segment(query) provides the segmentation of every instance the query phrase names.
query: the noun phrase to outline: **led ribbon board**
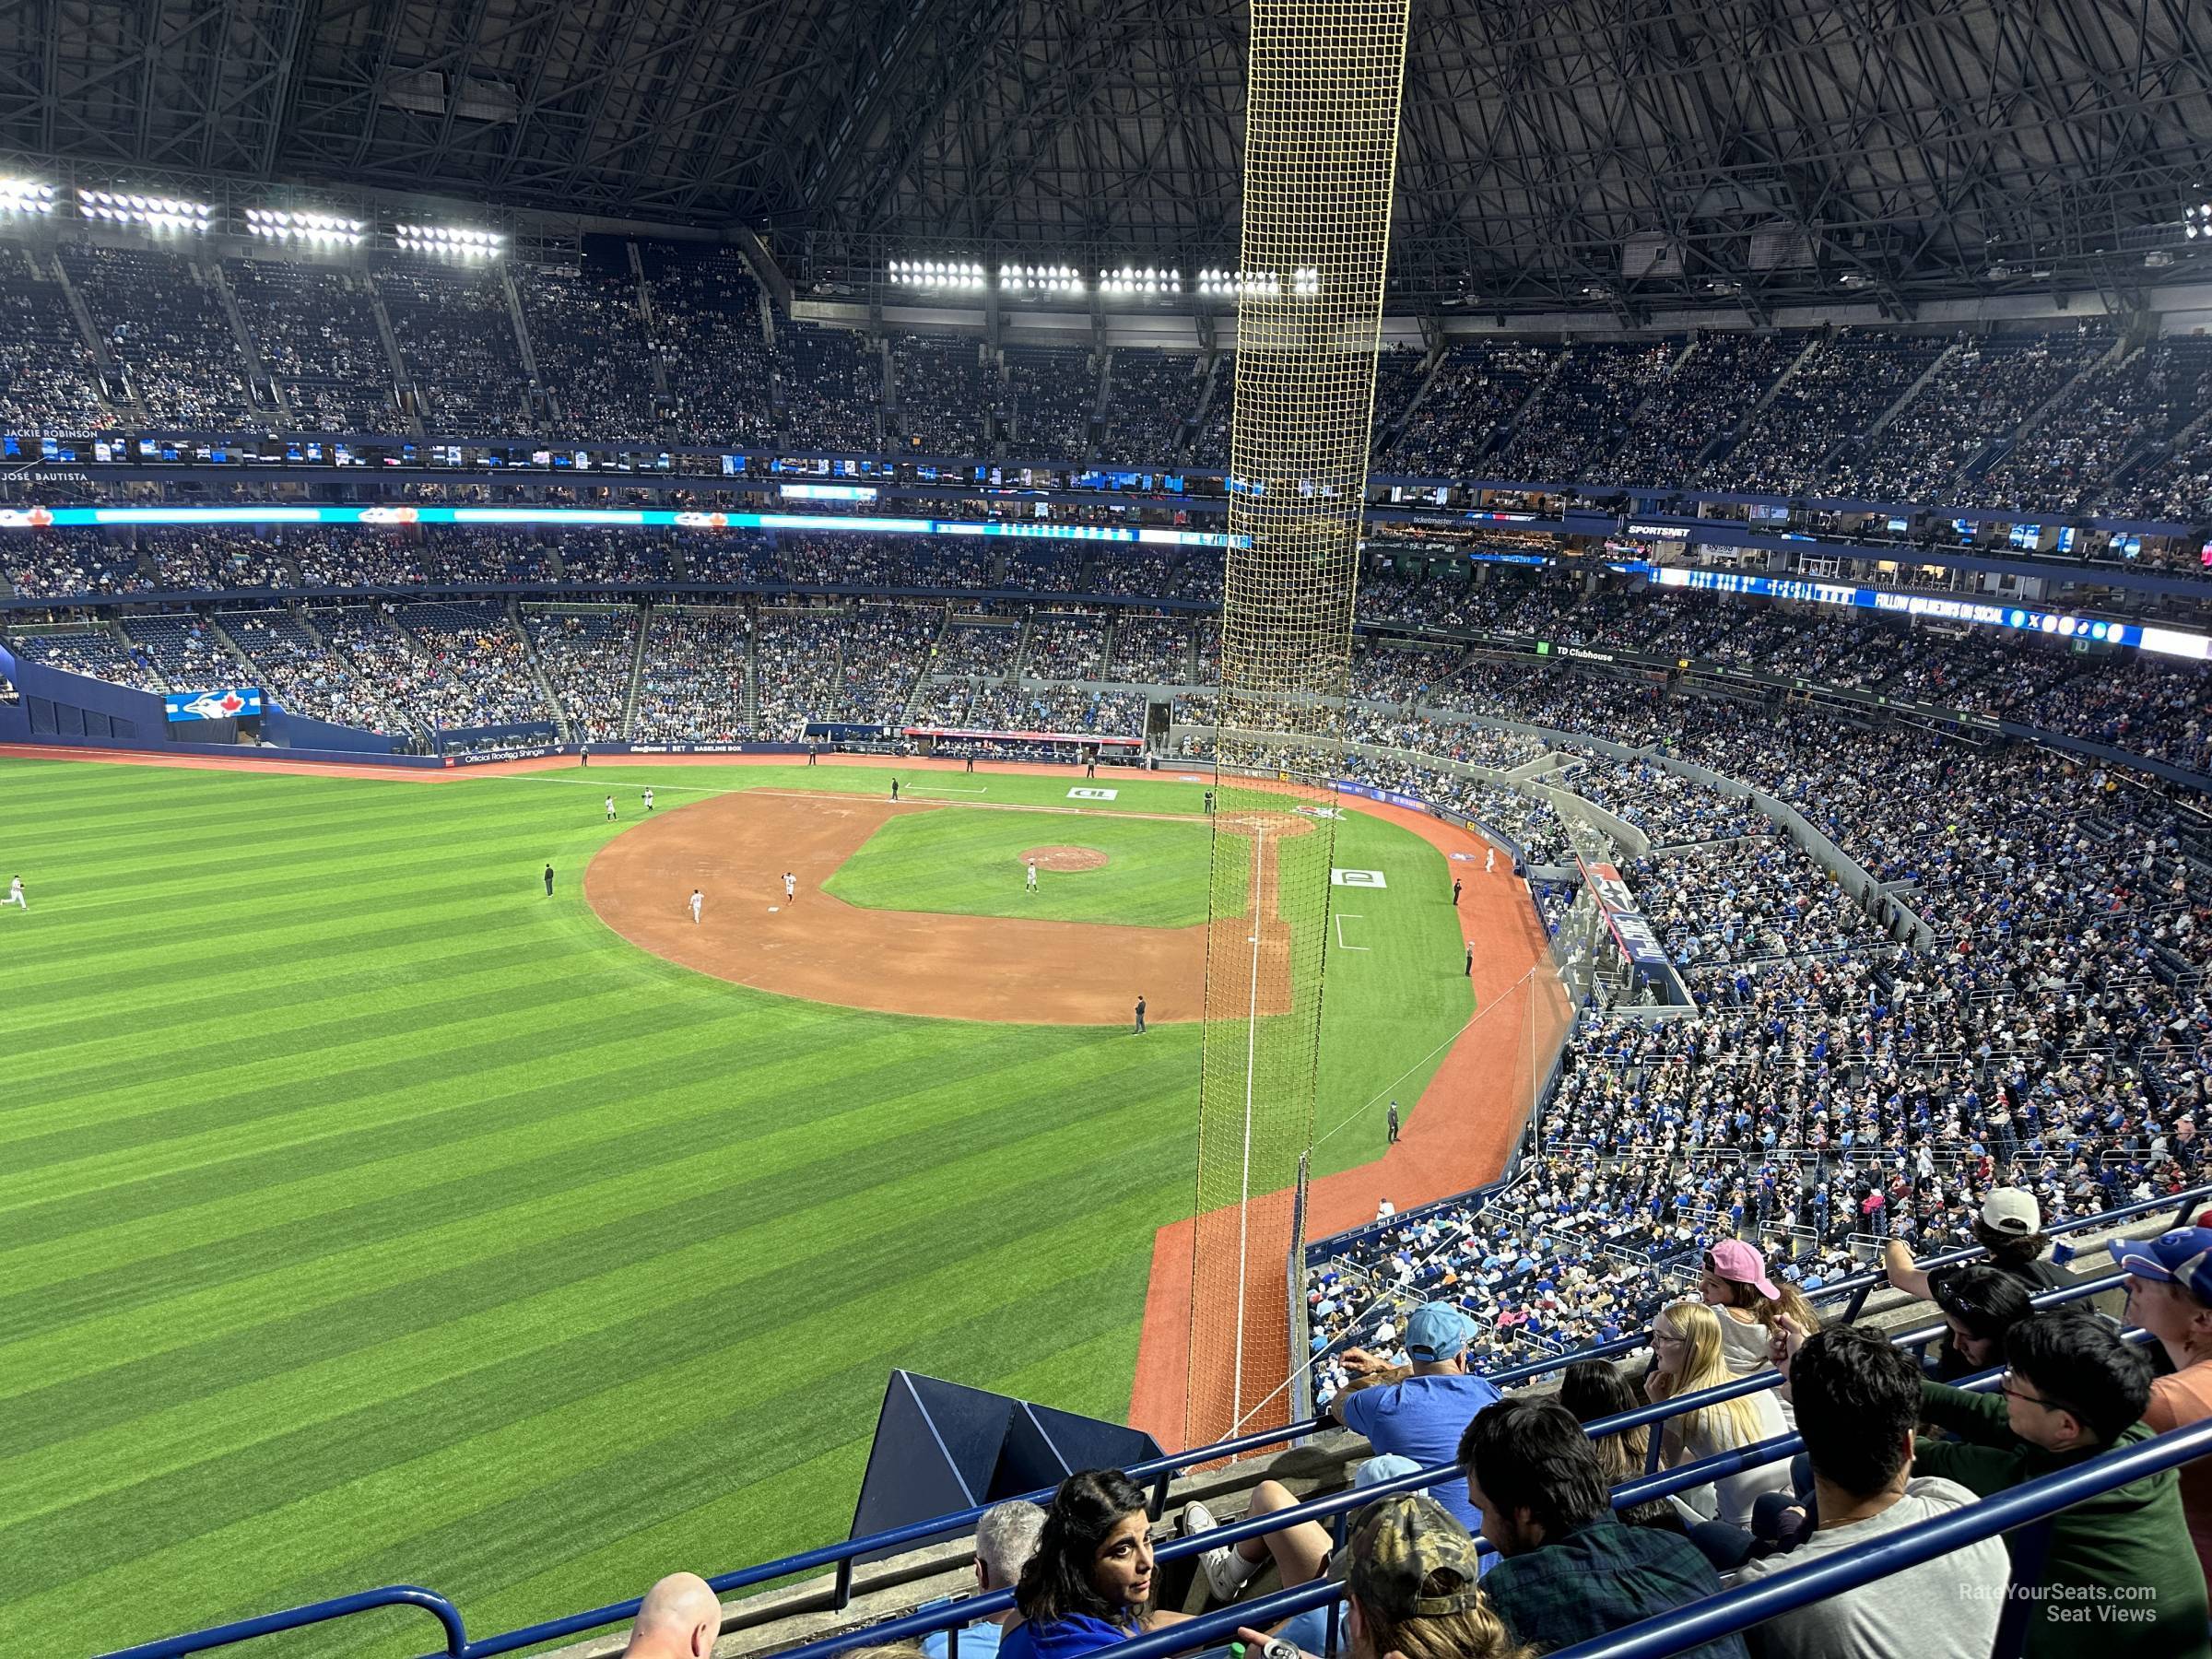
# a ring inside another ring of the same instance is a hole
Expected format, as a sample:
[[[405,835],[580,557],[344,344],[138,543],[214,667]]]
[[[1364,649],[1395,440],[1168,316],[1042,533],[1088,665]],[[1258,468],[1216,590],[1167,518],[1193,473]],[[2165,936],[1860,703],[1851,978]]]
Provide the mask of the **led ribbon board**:
[[[1658,567],[1648,572],[1658,585],[1875,610],[1889,614],[2049,635],[2201,660],[2212,657],[2212,637],[2180,629],[2080,617],[2076,615],[1936,594],[1716,571]]]
[[[661,509],[589,509],[407,506],[288,506],[270,504],[224,507],[121,507],[71,506],[0,509],[0,529],[54,529],[139,526],[295,524],[381,526],[459,525],[624,528],[812,530],[868,534],[999,537],[1223,548],[1236,544],[1230,533],[1109,525],[956,521],[924,518],[771,512],[706,512]]]

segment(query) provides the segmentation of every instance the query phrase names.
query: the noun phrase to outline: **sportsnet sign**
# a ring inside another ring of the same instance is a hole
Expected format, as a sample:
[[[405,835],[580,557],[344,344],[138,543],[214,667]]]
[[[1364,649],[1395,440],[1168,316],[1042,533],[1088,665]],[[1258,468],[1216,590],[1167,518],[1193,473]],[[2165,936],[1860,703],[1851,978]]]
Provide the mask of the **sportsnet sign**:
[[[164,694],[166,718],[171,723],[226,720],[257,717],[264,713],[262,692],[256,688]]]
[[[1594,864],[1579,861],[1584,880],[1624,956],[1639,966],[1665,968],[1669,964],[1665,948],[1649,923],[1641,913],[1632,892],[1626,885],[1616,867],[1608,864]]]

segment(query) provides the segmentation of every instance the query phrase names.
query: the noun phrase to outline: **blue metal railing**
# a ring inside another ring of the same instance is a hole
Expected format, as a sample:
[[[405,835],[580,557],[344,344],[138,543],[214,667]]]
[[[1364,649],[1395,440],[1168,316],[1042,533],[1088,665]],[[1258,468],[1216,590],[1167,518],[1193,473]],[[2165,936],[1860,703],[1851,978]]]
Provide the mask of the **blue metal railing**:
[[[574,1637],[635,1618],[641,1596],[469,1641],[457,1609],[429,1591],[394,1585],[158,1641],[107,1655],[105,1659],[171,1659],[386,1606],[418,1605],[437,1615],[447,1630],[446,1659],[485,1659]],[[970,1527],[1002,1499],[718,1575],[707,1581],[719,1595],[824,1568],[840,1573],[832,1607],[846,1606],[853,1561],[864,1555],[929,1542]],[[1447,1464],[1210,1531],[1201,1538],[1165,1540],[1155,1553],[1164,1560],[1266,1534],[1303,1520],[1333,1521],[1384,1495],[1421,1489],[1458,1476],[1456,1465]],[[1152,1486],[1152,1513],[1159,1515],[1171,1479],[1187,1468],[1241,1456],[1311,1435],[1329,1421],[1313,1418],[1137,1463],[1125,1471],[1132,1479]],[[1779,1373],[1765,1371],[1695,1394],[1645,1406],[1588,1426],[1594,1438],[1621,1432],[1701,1406],[1779,1386]],[[868,1627],[869,1642],[900,1641],[1003,1612],[1013,1604],[1010,1592],[997,1592]],[[1770,1458],[1747,1454],[1786,1445],[1771,1455],[1793,1455],[1797,1442],[1793,1436],[1686,1466],[1620,1489],[1638,1501],[1694,1487]],[[1616,1357],[1646,1346],[1641,1334],[1488,1374],[1500,1388],[1557,1373],[1579,1359]],[[2212,1185],[2053,1226],[2051,1233],[2108,1225],[2178,1205],[2183,1216],[2212,1192]],[[2124,1276],[2111,1274],[2038,1295],[2038,1306],[2078,1300],[2117,1288]],[[780,1659],[826,1659],[860,1641],[851,1634],[795,1648]],[[1822,1289],[1821,1300],[1855,1291],[1853,1311],[1883,1278],[1878,1270]],[[1254,1602],[1245,1611],[1273,1620],[1326,1601],[1317,1595],[1302,1603]],[[1895,1336],[1903,1346],[1921,1346],[1944,1335],[1940,1324]],[[1972,1259],[1983,1253],[1969,1249],[1921,1264],[1924,1267]],[[1051,1488],[1023,1495],[1037,1502],[1050,1500]],[[1143,1659],[1141,1654],[1117,1648],[1117,1659]]]

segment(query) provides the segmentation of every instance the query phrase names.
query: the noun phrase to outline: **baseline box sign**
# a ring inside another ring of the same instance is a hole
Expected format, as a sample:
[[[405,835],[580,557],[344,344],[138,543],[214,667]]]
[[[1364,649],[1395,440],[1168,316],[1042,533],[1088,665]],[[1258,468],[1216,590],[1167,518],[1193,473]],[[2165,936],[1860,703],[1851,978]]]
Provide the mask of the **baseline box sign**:
[[[166,719],[171,723],[226,720],[258,717],[264,713],[262,691],[257,688],[241,688],[202,691],[164,694]]]
[[[1634,897],[1616,867],[1608,864],[1582,863],[1583,873],[1602,914],[1627,959],[1640,966],[1665,968],[1669,965],[1665,949],[1647,920],[1641,914]]]
[[[707,743],[686,744],[629,744],[625,750],[606,750],[594,752],[641,754],[741,754],[757,751],[782,752],[790,748],[789,745],[746,744],[739,742]]]

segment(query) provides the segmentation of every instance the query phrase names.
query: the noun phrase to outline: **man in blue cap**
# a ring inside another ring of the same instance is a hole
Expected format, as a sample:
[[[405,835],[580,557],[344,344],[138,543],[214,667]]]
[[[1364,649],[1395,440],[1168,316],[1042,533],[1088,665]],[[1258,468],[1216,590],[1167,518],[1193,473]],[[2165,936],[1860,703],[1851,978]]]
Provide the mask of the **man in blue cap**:
[[[2143,1420],[2155,1431],[2167,1432],[2212,1417],[2212,1228],[2194,1227],[2173,1230],[2152,1241],[2114,1241],[2108,1245],[2117,1264],[2127,1276],[2127,1318],[2159,1343],[2175,1368],[2171,1374],[2153,1379]],[[2199,1459],[2180,1470],[2181,1493],[2191,1536],[2208,1578],[2212,1580],[2212,1459]]]
[[[1323,1415],[1366,1437],[1377,1454],[1408,1456],[1423,1467],[1454,1463],[1462,1435],[1477,1414],[1501,1396],[1487,1379],[1468,1374],[1465,1358],[1473,1324],[1461,1310],[1448,1303],[1431,1302],[1416,1309],[1405,1324],[1404,1347],[1410,1364],[1394,1368],[1362,1348],[1347,1349],[1341,1362],[1353,1380],[1330,1403]],[[1432,1495],[1474,1535],[1482,1531],[1482,1515],[1466,1498],[1464,1481],[1453,1479],[1431,1488]]]

